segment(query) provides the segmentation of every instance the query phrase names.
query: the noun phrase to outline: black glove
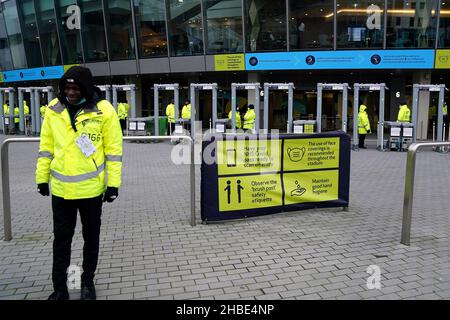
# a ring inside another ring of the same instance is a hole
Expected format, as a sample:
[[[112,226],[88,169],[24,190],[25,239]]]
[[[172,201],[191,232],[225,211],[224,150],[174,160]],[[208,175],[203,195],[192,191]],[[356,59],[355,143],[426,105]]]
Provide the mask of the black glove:
[[[48,183],[40,183],[42,184],[38,184],[37,189],[39,193],[43,196],[49,196],[50,192],[49,191],[49,187]]]
[[[107,187],[103,198],[103,202],[113,202],[118,196],[118,188],[114,187]]]

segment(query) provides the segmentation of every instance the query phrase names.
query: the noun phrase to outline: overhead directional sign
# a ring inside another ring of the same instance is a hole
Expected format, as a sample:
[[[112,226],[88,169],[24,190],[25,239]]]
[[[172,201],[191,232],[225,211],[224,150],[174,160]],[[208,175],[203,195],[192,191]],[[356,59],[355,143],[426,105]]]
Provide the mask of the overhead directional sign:
[[[249,53],[245,55],[246,65],[246,70],[292,70],[337,69],[434,69],[434,64],[435,50],[381,50],[377,51],[373,50],[341,50],[339,51],[322,51],[298,52]]]

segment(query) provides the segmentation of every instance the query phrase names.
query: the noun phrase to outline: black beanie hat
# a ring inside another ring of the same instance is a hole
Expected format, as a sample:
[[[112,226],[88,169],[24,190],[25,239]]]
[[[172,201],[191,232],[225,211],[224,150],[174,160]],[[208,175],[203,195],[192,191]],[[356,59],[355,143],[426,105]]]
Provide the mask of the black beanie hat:
[[[83,98],[84,98],[88,101],[94,101],[94,90],[93,77],[90,69],[79,66],[74,66],[69,69],[66,72],[62,77],[59,82],[59,90],[61,96],[65,96],[64,91],[66,84],[74,84],[80,86]]]

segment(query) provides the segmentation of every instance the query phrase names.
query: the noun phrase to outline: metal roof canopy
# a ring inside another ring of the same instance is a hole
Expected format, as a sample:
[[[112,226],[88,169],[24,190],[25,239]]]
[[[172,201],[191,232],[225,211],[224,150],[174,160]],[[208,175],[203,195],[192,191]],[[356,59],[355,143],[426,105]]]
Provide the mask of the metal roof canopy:
[[[316,109],[317,114],[316,118],[317,124],[317,133],[320,133],[322,129],[321,127],[322,123],[322,93],[324,90],[331,91],[340,91],[343,93],[342,114],[342,128],[341,126],[342,131],[347,132],[347,121],[348,99],[348,93],[349,87],[348,83],[318,83],[317,86],[317,111]]]
[[[237,132],[236,131],[236,104],[237,106],[236,91],[239,90],[248,90],[246,91],[255,90],[255,113],[256,117],[255,124],[255,128],[256,132],[259,132],[260,126],[260,91],[259,93],[260,87],[260,83],[231,83],[231,94],[232,102],[231,107],[232,115],[231,128],[233,133]],[[242,119],[241,122],[243,124]]]
[[[359,125],[358,121],[359,105],[359,91],[379,91],[379,119],[377,133],[377,149],[383,152],[384,146],[384,126],[385,104],[385,92],[387,88],[385,83],[375,84],[365,84],[355,83],[353,87],[354,91],[353,123],[353,141],[352,150],[359,150],[359,138],[358,131]]]
[[[217,114],[217,93],[218,87],[217,83],[205,83],[201,84],[192,83],[190,86],[190,90],[191,112],[191,137],[195,142],[195,122],[197,106],[196,105],[196,92],[201,90],[205,91],[210,89],[212,92],[212,112],[213,128],[216,128]]]
[[[291,81],[290,83],[264,83],[264,124],[263,129],[265,133],[269,133],[269,90],[288,90],[288,114],[287,133],[291,133],[292,129],[293,121],[293,90],[295,89],[294,85]]]

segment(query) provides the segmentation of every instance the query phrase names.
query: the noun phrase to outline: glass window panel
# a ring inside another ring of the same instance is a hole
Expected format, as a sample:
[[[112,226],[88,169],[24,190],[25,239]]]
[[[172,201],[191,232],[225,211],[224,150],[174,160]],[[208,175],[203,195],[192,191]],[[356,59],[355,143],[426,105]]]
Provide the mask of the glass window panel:
[[[27,64],[23,41],[22,38],[19,20],[16,3],[16,1],[12,0],[3,3],[4,7],[4,11],[3,11],[10,48],[13,62],[14,68],[17,69],[27,68]]]
[[[308,0],[306,1],[290,1],[290,49],[295,50],[333,49],[334,17],[334,0],[323,0],[319,1],[313,0]]]
[[[287,50],[287,43],[286,36],[287,32],[286,27],[286,0],[280,0],[276,1],[272,0],[245,0],[245,7],[246,41],[247,50],[252,52],[257,51],[266,51]]]
[[[76,0],[56,0],[57,6],[57,12],[59,20],[60,26],[60,36],[61,46],[63,53],[63,63],[67,65],[70,64],[74,64],[83,63],[83,57],[82,52],[80,30],[76,29],[69,29],[67,26],[67,21],[71,14],[72,13],[67,13],[67,8],[72,5],[76,5]]]
[[[168,0],[169,4],[168,19],[169,23],[170,47],[170,52],[171,56],[199,55],[204,53],[203,48],[203,34],[201,10],[201,5],[200,0]]]
[[[22,21],[22,34],[27,60],[28,68],[43,67],[42,58],[40,46],[39,41],[39,37],[36,22],[36,17],[34,5],[33,0],[24,0],[19,2],[21,4],[18,8],[21,15]]]
[[[12,70],[13,68],[13,64],[10,50],[8,40],[3,12],[3,7],[0,3],[0,66],[1,70]]]
[[[141,58],[160,56],[167,56],[167,42],[165,16],[165,6],[164,1],[156,0],[142,0],[140,1],[134,1],[135,5],[135,9],[136,25],[138,34],[139,50]]]
[[[54,0],[40,0],[36,2],[37,19],[39,28],[40,39],[44,61],[45,66],[53,66],[62,64],[60,48],[55,15],[54,6]]]
[[[81,8],[81,26],[82,36],[85,58],[86,62],[94,62],[107,61],[108,59],[104,21],[102,6],[102,1],[96,0],[83,0],[78,2]]]
[[[107,9],[109,29],[108,27],[109,37],[109,41],[110,59],[113,60],[134,59],[135,55],[134,36],[132,24],[132,18],[131,5],[129,0],[111,0],[107,1],[108,11]]]
[[[207,26],[206,39],[207,37],[207,53],[214,53],[243,52],[242,19],[242,8],[240,0],[224,0],[220,1],[214,0],[204,0],[204,11],[206,12]]]
[[[441,3],[440,19],[439,26],[439,42],[438,44],[440,48],[450,48],[450,1],[446,0],[442,0]]]
[[[437,10],[438,0],[401,1],[388,0],[387,14],[388,14],[386,42],[388,48],[435,48],[437,20]]]
[[[384,0],[380,1],[368,0],[357,1],[353,0],[339,0],[337,10],[337,48],[382,48],[384,35]]]

